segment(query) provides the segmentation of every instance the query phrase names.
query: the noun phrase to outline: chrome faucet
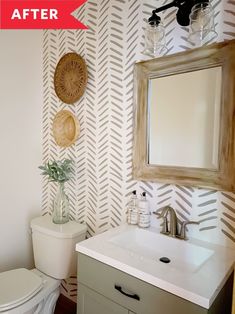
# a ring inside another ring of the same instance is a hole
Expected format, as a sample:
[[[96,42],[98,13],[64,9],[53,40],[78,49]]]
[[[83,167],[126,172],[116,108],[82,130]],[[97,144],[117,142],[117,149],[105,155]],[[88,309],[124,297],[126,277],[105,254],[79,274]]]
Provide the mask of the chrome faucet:
[[[181,223],[178,219],[175,211],[172,207],[168,206],[161,208],[161,212],[154,212],[155,215],[157,215],[157,218],[163,218],[163,222],[162,229],[161,233],[172,237],[176,237],[180,239],[186,240],[186,225],[191,224],[199,224],[199,222],[191,221],[184,221]],[[178,230],[178,221],[181,225],[181,228],[180,233]],[[168,222],[167,216],[168,218],[168,216],[168,213],[170,218]]]

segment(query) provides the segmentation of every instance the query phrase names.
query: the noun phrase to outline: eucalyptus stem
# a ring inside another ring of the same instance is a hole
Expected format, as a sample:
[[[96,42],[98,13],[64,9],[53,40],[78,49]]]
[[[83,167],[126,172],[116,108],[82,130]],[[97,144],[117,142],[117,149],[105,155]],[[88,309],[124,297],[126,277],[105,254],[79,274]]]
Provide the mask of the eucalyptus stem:
[[[73,173],[73,161],[69,159],[65,159],[62,161],[54,161],[50,162],[50,161],[39,167],[43,172],[40,174],[47,176],[50,182],[51,181],[56,182],[63,183],[69,180],[71,177]]]

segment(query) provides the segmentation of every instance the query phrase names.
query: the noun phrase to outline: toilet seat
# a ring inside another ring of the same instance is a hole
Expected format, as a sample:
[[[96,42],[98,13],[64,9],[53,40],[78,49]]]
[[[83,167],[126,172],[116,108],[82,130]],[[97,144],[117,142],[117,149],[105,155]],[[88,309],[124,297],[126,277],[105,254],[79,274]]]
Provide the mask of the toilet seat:
[[[4,311],[10,310],[10,309],[20,305],[25,302],[31,298],[41,290],[43,286],[43,279],[33,272],[23,268],[19,268],[21,269],[16,269],[0,273],[0,313]]]

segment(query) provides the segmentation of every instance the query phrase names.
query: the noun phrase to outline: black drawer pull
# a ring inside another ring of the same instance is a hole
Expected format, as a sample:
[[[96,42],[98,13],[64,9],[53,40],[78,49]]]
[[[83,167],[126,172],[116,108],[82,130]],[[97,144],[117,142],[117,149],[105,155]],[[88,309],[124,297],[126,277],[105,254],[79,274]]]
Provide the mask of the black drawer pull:
[[[123,291],[121,286],[115,284],[115,289],[117,290],[124,295],[128,297],[132,298],[136,300],[140,300],[140,297],[136,294],[129,294]]]

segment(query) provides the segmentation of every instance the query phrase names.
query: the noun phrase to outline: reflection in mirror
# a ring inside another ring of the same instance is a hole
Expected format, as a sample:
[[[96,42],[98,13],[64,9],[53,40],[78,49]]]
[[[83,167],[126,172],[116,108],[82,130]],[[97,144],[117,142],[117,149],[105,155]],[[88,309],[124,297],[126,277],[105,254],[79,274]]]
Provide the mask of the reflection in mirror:
[[[148,163],[153,165],[176,166],[201,168],[218,169],[219,126],[221,95],[221,66],[174,75],[171,75],[149,79],[148,86]]]

